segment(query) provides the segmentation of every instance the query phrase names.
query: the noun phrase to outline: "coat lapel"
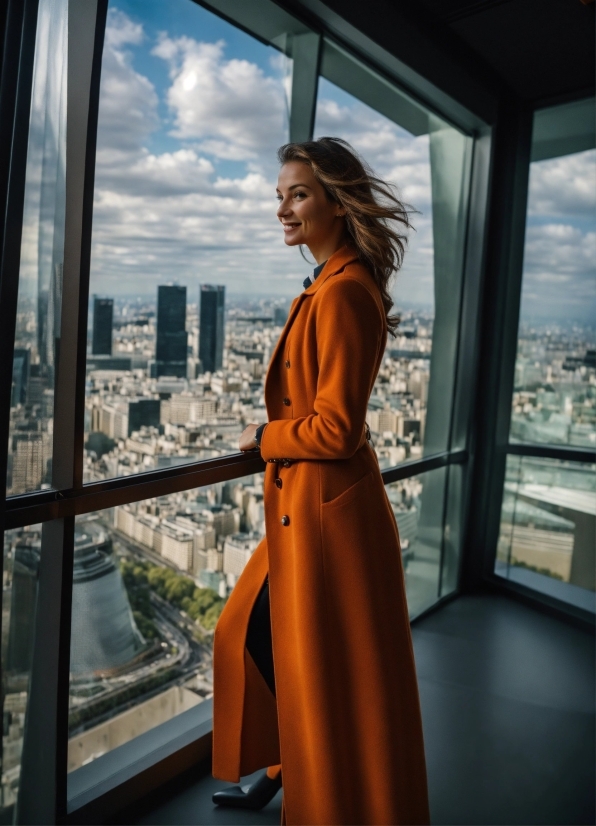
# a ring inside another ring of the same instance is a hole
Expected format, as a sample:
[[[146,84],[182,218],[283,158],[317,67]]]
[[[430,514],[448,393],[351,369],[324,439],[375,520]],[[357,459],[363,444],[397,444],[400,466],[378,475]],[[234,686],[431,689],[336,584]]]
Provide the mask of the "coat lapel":
[[[320,274],[310,286],[299,294],[292,305],[288,318],[272,354],[270,361],[269,366],[273,364],[279,353],[283,348],[289,332],[295,319],[299,309],[305,299],[313,295],[322,285],[328,278],[336,274],[340,271],[349,263],[358,259],[356,251],[352,248],[345,245],[338,250],[329,258]]]

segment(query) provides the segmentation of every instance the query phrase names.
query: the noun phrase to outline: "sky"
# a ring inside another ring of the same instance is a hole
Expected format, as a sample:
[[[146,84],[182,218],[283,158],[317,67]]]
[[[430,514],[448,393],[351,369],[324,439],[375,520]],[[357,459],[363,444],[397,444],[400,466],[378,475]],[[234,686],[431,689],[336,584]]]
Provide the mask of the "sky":
[[[188,0],[110,0],[102,69],[95,186],[90,294],[155,297],[158,284],[173,282],[187,285],[189,302],[196,302],[199,283],[225,284],[229,295],[294,297],[311,268],[294,248],[286,248],[276,214],[277,148],[288,140],[288,114],[292,67],[290,59]],[[521,318],[530,319],[565,318],[593,319],[596,311],[596,150],[531,164]],[[401,197],[416,209],[406,257],[393,291],[398,307],[434,308],[434,259],[430,154],[432,141],[427,134],[416,137],[329,82],[320,79],[314,136],[332,135],[348,139],[379,175],[395,185]],[[33,273],[36,255],[33,231],[22,256]],[[445,169],[458,187],[458,170]]]
[[[93,230],[91,293],[108,295],[156,293],[157,284],[172,281],[188,285],[190,301],[201,282],[225,283],[229,294],[295,296],[311,268],[294,248],[286,248],[276,214],[277,147],[288,141],[288,110],[291,87],[291,60],[189,1],[117,0],[110,5],[102,68]],[[379,174],[396,184],[402,198],[417,208],[409,250],[396,290],[401,293],[402,303],[433,307],[433,259],[428,136],[415,137],[328,82],[320,80],[315,133],[348,138]]]

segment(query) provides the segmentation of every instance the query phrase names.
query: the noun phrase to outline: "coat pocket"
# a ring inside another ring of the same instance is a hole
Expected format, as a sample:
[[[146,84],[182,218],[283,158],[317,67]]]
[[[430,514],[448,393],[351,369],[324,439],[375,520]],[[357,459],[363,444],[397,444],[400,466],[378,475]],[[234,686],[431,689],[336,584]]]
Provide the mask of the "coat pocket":
[[[372,470],[336,497],[328,501],[321,504],[321,513],[328,513],[336,509],[356,501],[362,496],[364,496],[372,477]]]

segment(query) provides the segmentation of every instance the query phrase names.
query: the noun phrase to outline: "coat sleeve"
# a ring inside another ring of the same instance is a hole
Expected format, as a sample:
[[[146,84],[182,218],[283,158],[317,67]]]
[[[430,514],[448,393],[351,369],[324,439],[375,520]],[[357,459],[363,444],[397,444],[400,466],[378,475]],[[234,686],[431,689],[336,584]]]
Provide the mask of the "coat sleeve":
[[[384,322],[376,302],[365,286],[354,279],[333,279],[331,285],[326,285],[318,303],[316,319],[317,353],[319,370],[313,414],[295,419],[273,420],[264,429],[261,444],[262,459],[284,458],[304,460],[344,459],[354,455],[360,443],[366,416],[369,395],[384,329]]]

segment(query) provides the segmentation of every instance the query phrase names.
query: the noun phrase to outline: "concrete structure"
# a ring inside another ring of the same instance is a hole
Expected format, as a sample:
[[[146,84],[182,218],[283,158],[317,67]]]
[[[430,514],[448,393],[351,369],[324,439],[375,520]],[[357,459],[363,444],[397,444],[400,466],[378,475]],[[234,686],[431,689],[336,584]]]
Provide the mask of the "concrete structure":
[[[122,666],[134,659],[144,648],[144,640],[136,626],[121,575],[112,558],[112,543],[105,533],[91,523],[82,523],[77,526],[75,538],[72,607],[72,628],[70,662],[70,671],[74,675],[106,671]]]

